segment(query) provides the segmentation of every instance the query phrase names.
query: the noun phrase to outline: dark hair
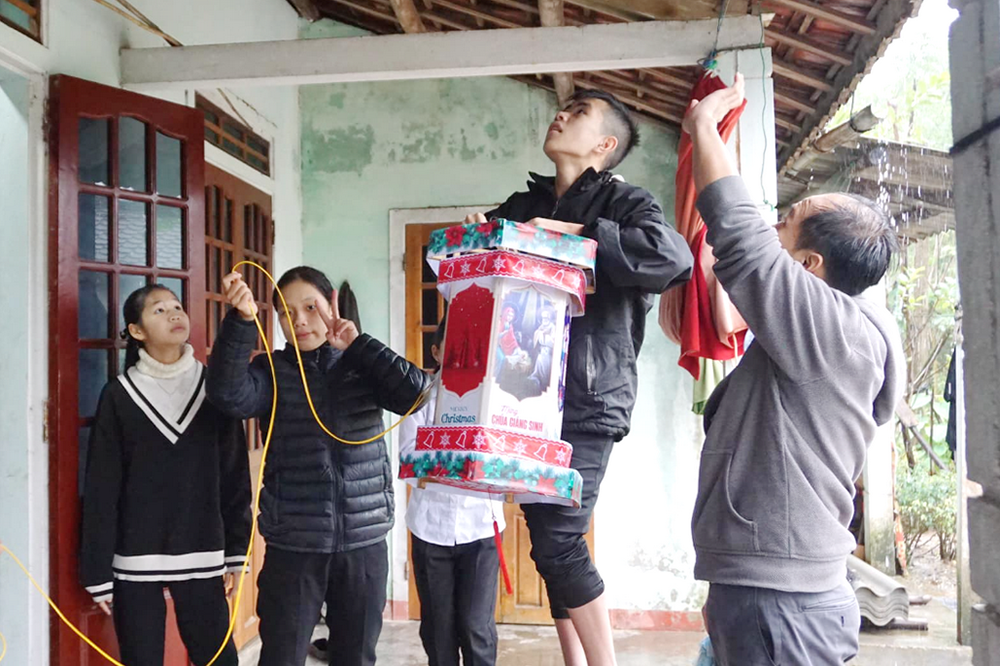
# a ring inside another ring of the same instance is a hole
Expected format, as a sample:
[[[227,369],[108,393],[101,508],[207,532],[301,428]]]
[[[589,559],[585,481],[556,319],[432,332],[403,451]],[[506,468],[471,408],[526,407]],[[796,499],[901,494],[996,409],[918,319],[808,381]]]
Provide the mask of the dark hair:
[[[439,352],[443,352],[442,345],[445,335],[447,312],[446,311],[439,322],[438,326],[431,339],[432,346],[438,347]],[[441,364],[436,361],[438,360],[432,358],[435,368],[439,368]]]
[[[797,241],[797,248],[816,251],[824,258],[827,284],[851,296],[857,295],[880,281],[889,267],[892,256],[898,249],[897,236],[890,219],[878,204],[862,196],[840,193],[830,209],[819,212],[802,221]]]
[[[123,318],[125,326],[119,336],[126,341],[126,353],[123,371],[127,370],[136,364],[139,360],[139,351],[143,346],[141,341],[133,337],[129,329],[129,325],[134,324],[141,326],[142,316],[149,295],[156,291],[165,291],[177,298],[171,289],[160,284],[152,283],[133,291],[126,299],[123,306]]]
[[[305,282],[315,287],[328,301],[332,300],[334,290],[332,284],[324,273],[312,267],[306,266],[298,266],[285,272],[278,281],[278,288],[283,290],[290,284],[299,281]],[[284,314],[281,310],[281,302],[276,289],[272,294],[272,303],[279,313],[283,318]]]
[[[581,90],[571,97],[571,103],[588,99],[595,99],[603,101],[608,105],[609,109],[604,115],[604,131],[613,136],[619,141],[616,148],[608,157],[603,166],[604,170],[612,169],[622,162],[635,147],[639,145],[640,141],[639,129],[627,107],[612,94],[598,90]]]

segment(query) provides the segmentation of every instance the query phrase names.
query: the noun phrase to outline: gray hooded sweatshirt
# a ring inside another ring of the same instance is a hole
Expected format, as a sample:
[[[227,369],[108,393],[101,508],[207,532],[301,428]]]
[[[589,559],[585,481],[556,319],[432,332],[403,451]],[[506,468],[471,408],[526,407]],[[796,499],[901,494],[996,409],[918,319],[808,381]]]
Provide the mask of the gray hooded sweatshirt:
[[[705,408],[706,439],[701,457],[698,494],[692,522],[697,579],[726,584],[759,587],[792,592],[823,592],[838,586],[846,577],[846,558],[856,546],[847,527],[853,515],[854,481],[858,478],[877,427],[890,421],[902,392],[904,377],[903,356],[897,327],[887,309],[861,297],[850,297],[807,272],[781,247],[775,230],[762,218],[740,177],[728,177],[708,185],[696,201],[716,257],[715,273],[755,336],[738,368],[718,386]]]

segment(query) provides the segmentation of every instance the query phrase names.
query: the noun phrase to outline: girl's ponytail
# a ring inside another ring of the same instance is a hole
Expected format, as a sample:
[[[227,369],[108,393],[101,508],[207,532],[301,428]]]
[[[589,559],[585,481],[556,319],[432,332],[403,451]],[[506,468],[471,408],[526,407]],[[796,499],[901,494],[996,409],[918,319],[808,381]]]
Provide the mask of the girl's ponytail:
[[[139,351],[142,346],[141,342],[135,339],[130,333],[127,327],[120,334],[122,339],[126,341],[124,366],[122,372],[126,371],[140,361]]]

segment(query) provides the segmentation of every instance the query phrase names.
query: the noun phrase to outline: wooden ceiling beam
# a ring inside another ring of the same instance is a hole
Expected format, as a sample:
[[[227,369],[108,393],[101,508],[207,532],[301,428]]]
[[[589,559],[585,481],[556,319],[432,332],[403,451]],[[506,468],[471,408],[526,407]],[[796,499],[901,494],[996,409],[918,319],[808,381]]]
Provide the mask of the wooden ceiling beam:
[[[478,9],[474,7],[468,6],[448,0],[434,0],[435,8],[443,8],[475,18],[505,28],[524,28],[521,24],[508,20]],[[440,12],[434,12],[434,15],[440,18]]]
[[[821,19],[848,29],[853,32],[865,35],[876,34],[877,28],[875,24],[865,19],[825,7],[819,3],[806,0],[766,0],[767,4],[774,5],[780,5],[802,13],[812,19]]]
[[[889,0],[883,4],[874,24],[878,26],[877,33],[853,36],[852,41],[856,40],[854,48],[849,45],[848,49],[853,55],[852,65],[840,67],[829,81],[830,87],[827,91],[813,93],[818,112],[804,120],[802,130],[793,137],[792,146],[781,153],[778,158],[779,175],[784,173],[813,140],[822,133],[825,125],[840,106],[849,100],[851,91],[858,83],[873,60],[878,57],[887,40],[897,33],[903,21],[912,16],[919,4],[906,0]]]
[[[806,37],[789,34],[780,30],[769,28],[764,31],[767,36],[782,44],[820,56],[832,62],[846,66],[851,64],[853,60],[850,55],[842,52],[834,46],[828,46]]]
[[[621,101],[637,109],[646,111],[663,117],[673,122],[680,124],[684,115],[680,113],[675,113],[667,109],[655,106],[646,101],[634,95],[616,91],[615,96]],[[581,81],[577,84],[582,88],[596,90],[601,90],[605,87],[586,81]]]
[[[801,127],[793,122],[792,122],[777,114],[775,114],[775,124],[780,127],[787,129],[794,133],[799,131]]]
[[[606,71],[594,73],[594,78],[599,78],[610,82],[618,86],[621,91],[634,91],[639,92],[666,105],[673,107],[682,115],[686,110],[686,103],[679,100],[671,96],[669,92],[658,89],[648,84],[631,80],[629,78],[613,72]]]
[[[781,60],[776,59],[772,62],[774,74],[785,77],[806,85],[816,90],[825,92],[832,91],[833,87],[830,82],[820,76],[813,74],[793,65]]]
[[[353,2],[349,0],[325,0],[328,2],[346,7],[359,13],[383,20],[393,24],[397,24],[397,19],[392,15],[383,13],[366,5]]]
[[[789,94],[781,93],[776,90],[774,94],[775,100],[777,102],[793,108],[800,112],[810,115],[816,112],[816,107],[807,100],[803,100],[793,95]]]
[[[565,21],[563,0],[538,0],[538,5],[541,27],[562,27]],[[572,73],[566,72],[553,73],[553,80],[558,103],[560,108],[565,107],[574,94],[574,82]]]
[[[390,0],[391,6],[396,17],[404,32],[412,34],[425,32],[426,28],[416,7],[413,0]]]
[[[529,3],[521,2],[517,0],[491,0],[493,3],[506,6],[515,9],[517,9],[528,14],[536,15],[539,14],[539,10],[537,6]]]
[[[323,18],[314,0],[289,0],[290,4],[294,7],[301,17],[313,22]]]
[[[626,21],[647,20],[692,20],[718,18],[719,13],[719,2],[715,0],[566,0],[569,4],[614,16]],[[748,0],[728,0],[726,11],[726,16],[741,16],[748,14]]]
[[[695,83],[695,79],[687,79],[666,70],[658,69],[642,68],[637,71],[645,75],[679,87],[690,91],[693,87]]]

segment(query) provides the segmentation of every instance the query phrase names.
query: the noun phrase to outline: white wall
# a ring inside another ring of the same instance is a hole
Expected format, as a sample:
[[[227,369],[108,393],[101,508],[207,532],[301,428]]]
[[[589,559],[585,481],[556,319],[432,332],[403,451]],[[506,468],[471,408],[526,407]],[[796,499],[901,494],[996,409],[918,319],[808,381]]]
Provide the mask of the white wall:
[[[117,87],[120,79],[119,50],[125,46],[148,47],[165,45],[161,39],[140,29],[91,0],[43,0],[43,46],[0,24],[0,80],[10,68],[31,76],[31,101],[27,87],[4,83],[3,90],[20,99],[20,120],[10,112],[18,107],[0,92],[0,130],[5,138],[0,146],[0,187],[11,186],[11,192],[0,190],[4,228],[28,229],[28,233],[6,233],[0,253],[5,275],[28,275],[28,290],[4,290],[3,306],[6,313],[5,346],[0,355],[0,422],[5,427],[0,450],[0,538],[23,558],[43,587],[48,587],[48,462],[42,436],[42,416],[47,388],[47,252],[46,169],[41,129],[46,76],[61,73]],[[226,91],[236,107],[256,132],[271,140],[273,181],[263,185],[272,195],[276,229],[275,270],[279,272],[302,262],[298,92],[290,88]],[[299,21],[292,7],[279,0],[132,0],[135,5],[163,29],[185,44],[234,42],[297,38]],[[5,664],[43,666],[49,662],[49,609],[7,559],[0,557],[0,627],[10,644]],[[193,105],[193,90],[162,96],[170,101]],[[8,142],[6,136],[20,136],[20,146]],[[21,124],[18,131],[8,135],[11,122]]]
[[[0,70],[0,173],[0,200],[3,204],[1,233],[6,240],[0,246],[0,264],[8,281],[2,301],[2,309],[9,314],[5,323],[3,352],[0,357],[0,422],[3,426],[3,436],[0,440],[0,520],[0,540],[20,556],[27,557],[32,525],[25,519],[31,469],[31,454],[28,448],[30,327],[27,313],[28,291],[13,286],[21,282],[14,277],[26,275],[29,269],[29,236],[24,233],[28,216],[28,124],[29,88],[27,79]],[[23,575],[5,557],[0,559],[0,628],[10,644],[7,656],[9,663],[28,664],[30,627],[22,605],[15,602],[15,594],[26,589]],[[7,507],[23,507],[23,510],[11,510]]]

